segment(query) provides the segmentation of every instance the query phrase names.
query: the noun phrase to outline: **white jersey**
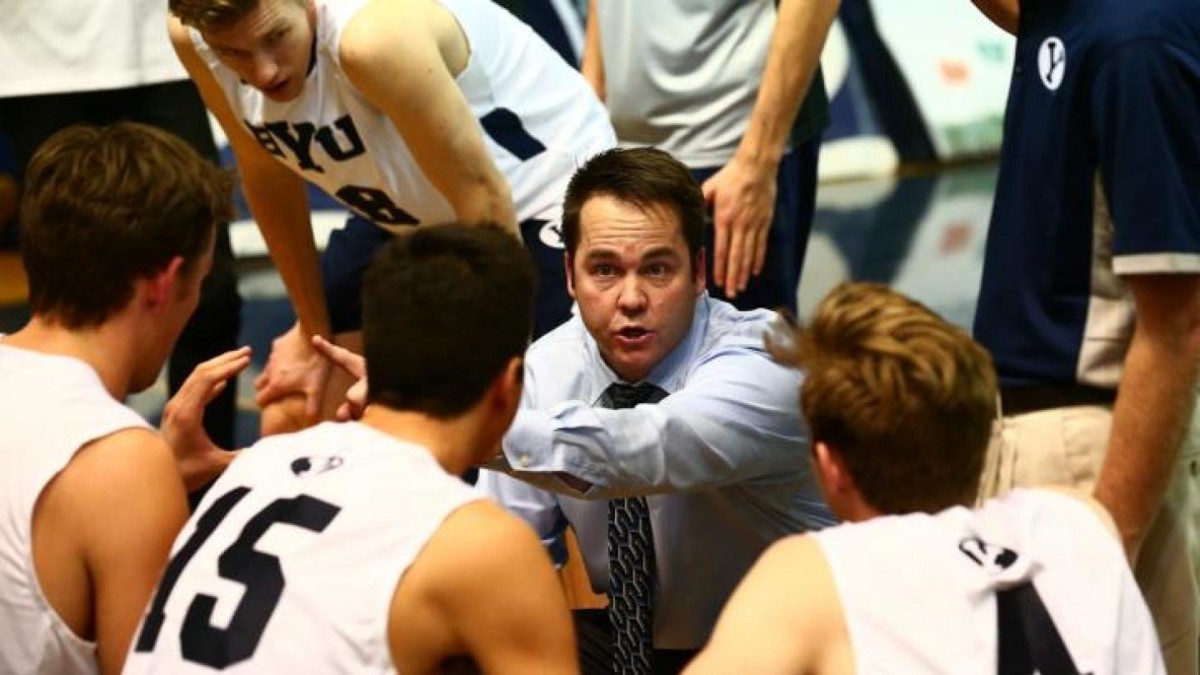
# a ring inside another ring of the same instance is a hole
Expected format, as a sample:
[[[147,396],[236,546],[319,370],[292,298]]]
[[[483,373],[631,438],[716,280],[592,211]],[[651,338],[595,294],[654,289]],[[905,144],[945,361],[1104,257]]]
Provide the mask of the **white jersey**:
[[[267,151],[363,217],[389,229],[407,225],[444,223],[456,219],[452,206],[423,174],[390,117],[365,99],[342,70],[339,53],[342,31],[368,0],[316,0],[315,63],[297,100],[277,103],[242,81],[234,71],[224,66],[195,29],[191,32],[194,44],[226,95],[236,116]],[[469,62],[455,80],[478,122],[478,129],[499,171],[509,182],[518,220],[539,219],[557,223],[567,182],[581,162],[616,143],[606,112],[584,79],[523,23],[489,0],[440,0],[462,27],[470,48]]]
[[[65,674],[97,672],[94,643],[76,636],[50,607],[38,581],[32,558],[31,537],[34,506],[48,483],[67,466],[81,446],[125,428],[149,428],[141,417],[112,398],[94,370],[78,359],[41,354],[0,344],[0,581],[0,673],[30,673]]]
[[[7,0],[0,3],[0,97],[8,97],[103,90],[185,80],[187,76],[170,44],[166,28],[167,0]]]
[[[878,518],[862,523],[828,529],[814,534],[828,560],[842,606],[858,673],[996,673],[1000,650],[1012,655],[1025,645],[1022,631],[1002,629],[997,612],[1025,602],[1045,608],[1037,618],[1049,618],[1078,673],[1129,675],[1164,673],[1154,625],[1118,543],[1088,506],[1070,496],[1043,490],[1018,489],[973,511],[959,506],[934,515],[920,514]],[[1038,633],[1048,641],[1054,632],[1039,627]]]
[[[241,454],[214,484],[174,544],[172,558],[134,640],[125,673],[212,673],[214,667],[226,673],[395,673],[388,645],[389,610],[396,587],[406,570],[448,516],[460,506],[481,498],[470,487],[444,472],[425,448],[396,440],[359,423],[326,423],[302,432],[266,438]]]

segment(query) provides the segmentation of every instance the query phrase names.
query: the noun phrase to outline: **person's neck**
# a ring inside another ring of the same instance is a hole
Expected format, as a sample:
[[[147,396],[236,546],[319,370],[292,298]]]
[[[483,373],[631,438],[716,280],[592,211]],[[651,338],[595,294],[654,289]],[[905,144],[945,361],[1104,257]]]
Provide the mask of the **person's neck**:
[[[829,504],[835,515],[840,521],[850,523],[864,522],[887,514],[874,506],[862,496],[858,490],[852,488],[851,491],[829,496]]]
[[[363,424],[398,440],[413,443],[425,447],[448,474],[460,475],[474,464],[480,439],[479,427],[470,413],[447,420],[442,420],[421,412],[395,410],[381,405],[373,404],[367,406],[361,418]]]
[[[118,401],[123,400],[129,392],[133,375],[136,350],[132,341],[133,334],[129,331],[120,318],[107,321],[100,325],[81,329],[69,329],[45,317],[35,315],[23,328],[5,338],[2,344],[38,353],[49,355],[72,357],[84,362],[94,370],[110,395]]]

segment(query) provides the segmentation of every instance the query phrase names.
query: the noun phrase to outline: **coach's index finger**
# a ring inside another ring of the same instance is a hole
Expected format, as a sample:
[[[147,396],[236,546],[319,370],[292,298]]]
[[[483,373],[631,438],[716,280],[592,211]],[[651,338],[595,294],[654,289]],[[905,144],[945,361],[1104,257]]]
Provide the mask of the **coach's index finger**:
[[[357,379],[361,379],[366,376],[365,358],[333,343],[318,335],[313,335],[312,344],[321,355]]]

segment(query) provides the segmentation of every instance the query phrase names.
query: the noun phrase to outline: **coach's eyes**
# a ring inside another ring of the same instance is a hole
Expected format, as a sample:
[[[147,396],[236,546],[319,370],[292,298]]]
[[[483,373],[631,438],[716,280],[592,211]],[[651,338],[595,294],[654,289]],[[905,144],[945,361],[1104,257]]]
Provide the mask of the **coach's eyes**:
[[[616,266],[609,264],[597,264],[592,269],[593,276],[605,278],[614,276],[617,274],[617,270]]]

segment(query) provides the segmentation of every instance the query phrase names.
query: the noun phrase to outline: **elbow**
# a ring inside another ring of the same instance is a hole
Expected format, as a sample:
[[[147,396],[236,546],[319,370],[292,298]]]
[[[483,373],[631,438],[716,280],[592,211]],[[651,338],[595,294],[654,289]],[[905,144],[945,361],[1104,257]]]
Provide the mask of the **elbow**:
[[[454,209],[461,223],[474,225],[483,224],[496,224],[507,227],[515,225],[516,220],[511,192],[506,182],[502,180],[494,181],[479,179],[474,185],[460,191],[455,200]]]

